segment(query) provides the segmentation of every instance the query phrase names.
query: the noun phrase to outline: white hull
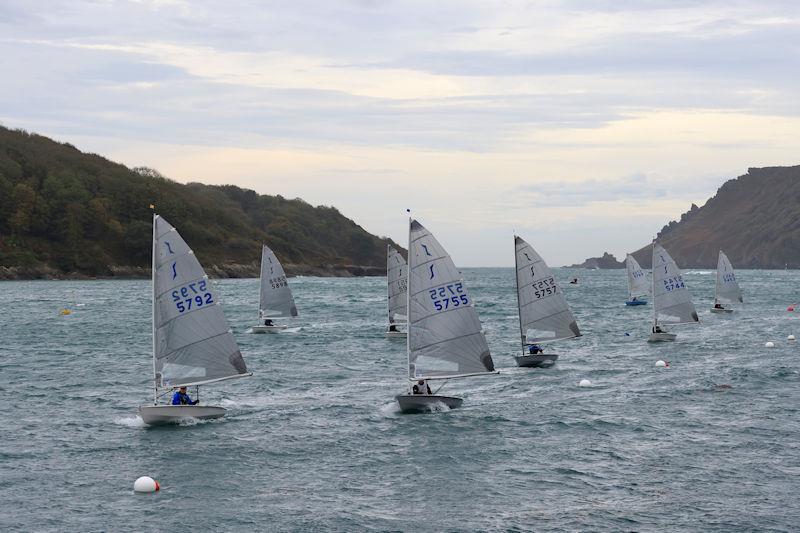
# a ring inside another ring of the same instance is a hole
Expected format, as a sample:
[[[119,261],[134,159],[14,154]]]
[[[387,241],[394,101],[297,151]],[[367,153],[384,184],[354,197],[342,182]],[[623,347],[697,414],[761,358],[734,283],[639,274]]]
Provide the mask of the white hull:
[[[712,307],[710,310],[713,313],[722,314],[726,314],[733,313],[734,310],[731,308],[725,308],[721,309]]]
[[[407,414],[412,413],[421,413],[434,411],[439,406],[443,404],[449,408],[454,409],[461,406],[463,402],[463,398],[437,395],[398,395],[396,398],[400,406],[402,412]]]
[[[558,354],[527,354],[519,356],[514,356],[516,362],[519,367],[549,367],[554,365],[559,356]]]
[[[220,418],[225,416],[226,409],[218,406],[184,405],[160,405],[156,406],[139,406],[139,413],[144,422],[149,425],[156,425],[178,423],[182,420],[189,419],[195,419],[204,420]]]
[[[388,338],[406,338],[407,335],[406,332],[400,331],[386,331],[384,335]]]
[[[673,341],[677,338],[677,334],[671,333],[661,332],[663,333],[651,333],[648,339],[648,342],[660,342]]]
[[[275,325],[271,326],[257,325],[251,328],[252,332],[257,334],[268,333],[278,333],[283,330],[287,329],[289,327],[286,325]]]

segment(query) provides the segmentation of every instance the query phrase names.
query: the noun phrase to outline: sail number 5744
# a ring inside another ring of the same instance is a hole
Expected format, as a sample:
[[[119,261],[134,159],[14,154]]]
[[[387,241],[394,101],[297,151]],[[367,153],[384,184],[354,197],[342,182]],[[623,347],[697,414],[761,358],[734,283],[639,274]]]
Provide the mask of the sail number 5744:
[[[184,286],[177,289],[173,290],[171,294],[177,310],[181,313],[200,307],[214,303],[213,296],[208,290],[206,279],[201,281],[189,283]]]
[[[429,294],[435,308],[438,311],[449,309],[449,307],[457,307],[470,304],[469,299],[464,290],[462,282],[457,283],[450,284],[437,288],[429,290]]]

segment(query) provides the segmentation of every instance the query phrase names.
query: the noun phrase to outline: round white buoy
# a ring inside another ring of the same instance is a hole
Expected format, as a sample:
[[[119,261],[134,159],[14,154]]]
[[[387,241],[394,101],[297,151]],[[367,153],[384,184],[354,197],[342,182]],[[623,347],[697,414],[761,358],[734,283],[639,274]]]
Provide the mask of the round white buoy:
[[[592,385],[591,381],[587,379],[583,379],[579,382],[579,386],[582,387],[588,387]]]
[[[766,342],[765,345],[766,348],[772,348],[774,347],[774,343],[770,341],[768,342]]]
[[[787,338],[788,341],[795,341],[796,339],[794,335],[793,334],[789,334]]]
[[[152,478],[148,476],[144,476],[137,478],[134,484],[134,491],[143,493],[154,492],[158,491],[160,487],[157,481]]]
[[[658,367],[667,367],[667,366],[666,362],[662,360],[659,360],[655,362],[655,366]]]

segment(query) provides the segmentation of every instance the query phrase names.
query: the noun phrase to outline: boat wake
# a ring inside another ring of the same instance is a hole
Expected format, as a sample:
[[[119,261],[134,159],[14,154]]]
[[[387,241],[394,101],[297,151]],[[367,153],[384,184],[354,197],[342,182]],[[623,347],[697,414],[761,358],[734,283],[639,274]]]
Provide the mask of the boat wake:
[[[144,428],[148,426],[144,422],[140,416],[136,415],[134,416],[130,416],[118,417],[113,420],[115,424],[131,428]]]

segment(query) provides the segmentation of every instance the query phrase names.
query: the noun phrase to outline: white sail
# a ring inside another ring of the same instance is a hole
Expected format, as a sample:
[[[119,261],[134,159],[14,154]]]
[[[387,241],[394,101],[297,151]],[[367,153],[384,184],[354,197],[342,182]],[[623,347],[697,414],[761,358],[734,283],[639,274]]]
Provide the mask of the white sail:
[[[743,302],[740,288],[732,265],[724,252],[720,250],[719,252],[716,281],[715,303],[739,303]]]
[[[700,322],[689,293],[682,278],[682,274],[676,263],[661,245],[653,244],[653,290],[654,324],[675,324]]]
[[[490,353],[474,304],[461,275],[448,254],[430,232],[415,220],[410,220],[409,237],[408,320],[409,324],[408,345],[409,377],[413,379],[423,378],[452,377],[491,372],[494,366]]]
[[[530,343],[576,337],[581,335],[573,315],[551,269],[532,247],[520,237],[515,236],[515,252],[518,308],[522,341],[523,346]]]
[[[627,254],[626,263],[629,291],[629,298],[646,295],[648,292],[648,281],[645,273],[636,260],[631,254]]]
[[[198,384],[248,375],[245,363],[223,313],[219,298],[194,254],[174,227],[158,215],[154,215],[153,246],[153,300],[154,368],[156,389]]]
[[[387,245],[387,274],[388,296],[388,316],[389,324],[397,324],[407,322],[407,263],[400,253],[391,245]]]
[[[263,245],[262,252],[260,284],[261,282],[259,313],[259,318],[296,317],[298,314],[294,299],[283,268],[274,253],[267,245]]]

